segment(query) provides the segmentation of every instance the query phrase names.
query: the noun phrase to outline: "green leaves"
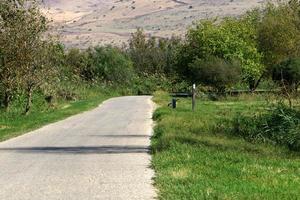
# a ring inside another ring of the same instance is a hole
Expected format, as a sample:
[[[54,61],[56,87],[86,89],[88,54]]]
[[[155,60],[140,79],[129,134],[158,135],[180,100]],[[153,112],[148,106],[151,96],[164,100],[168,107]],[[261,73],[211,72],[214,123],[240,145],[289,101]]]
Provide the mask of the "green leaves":
[[[255,17],[250,15],[246,15],[240,19],[231,18],[227,18],[220,22],[216,22],[215,20],[207,20],[198,22],[195,26],[188,31],[186,48],[189,54],[189,62],[193,62],[195,58],[205,59],[211,56],[219,57],[228,61],[237,60],[241,63],[243,80],[245,81],[259,79],[263,73],[265,67],[262,63],[262,54],[258,50]]]
[[[291,58],[289,59],[288,59],[275,66],[273,72],[273,80],[277,82],[281,85],[284,84],[284,86],[289,88],[290,91],[297,91],[297,89],[300,84],[300,58]]]
[[[290,57],[299,56],[300,54],[300,15],[298,12],[300,8],[300,3],[297,1],[292,1],[291,4],[279,4],[279,7],[272,4],[268,5],[265,12],[262,16],[262,19],[259,27],[258,28],[258,37],[259,47],[260,51],[264,53],[264,63],[270,68],[284,60]]]
[[[40,11],[37,5],[36,1],[18,1],[4,0],[0,2],[0,51],[3,57],[1,66],[0,83],[5,97],[4,102],[5,107],[8,107],[14,93],[21,92],[26,93],[28,97],[28,105],[31,105],[31,97],[33,92],[37,90],[43,90],[45,85],[56,85],[50,82],[55,79],[56,73],[56,63],[51,62],[54,55],[52,49],[53,45],[50,37],[45,40],[44,34],[47,30],[47,20]],[[27,107],[25,112],[29,111],[30,107]]]
[[[91,67],[96,77],[101,78],[105,81],[114,83],[119,84],[128,84],[132,78],[134,74],[133,69],[133,65],[130,59],[125,56],[123,52],[117,48],[112,47],[108,46],[109,47],[97,47],[92,50],[89,52],[89,56],[91,61]]]
[[[140,75],[145,76],[149,76],[157,74],[166,74],[167,76],[171,76],[175,74],[174,63],[176,59],[176,55],[178,46],[180,46],[180,39],[174,37],[169,39],[162,38],[158,39],[159,38],[153,37],[147,38],[147,36],[142,29],[137,29],[136,33],[133,33],[129,41],[129,47],[127,50],[130,57],[133,62],[134,68],[136,72]]]
[[[298,110],[290,108],[283,104],[272,105],[272,108],[266,112],[258,115],[251,116],[245,116],[240,114],[237,114],[233,121],[233,133],[236,135],[241,136],[250,141],[255,142],[272,142],[277,144],[284,145],[288,147],[293,150],[298,151],[300,150],[300,137],[299,133],[300,123],[300,113]]]
[[[224,92],[226,88],[227,88],[235,84],[239,81],[240,73],[240,63],[236,62],[229,62],[223,59],[215,57],[211,57],[204,60],[202,59],[197,59],[192,63],[189,66],[190,70],[191,70],[194,77],[192,78],[196,81],[202,84],[210,86],[217,90],[217,92]]]

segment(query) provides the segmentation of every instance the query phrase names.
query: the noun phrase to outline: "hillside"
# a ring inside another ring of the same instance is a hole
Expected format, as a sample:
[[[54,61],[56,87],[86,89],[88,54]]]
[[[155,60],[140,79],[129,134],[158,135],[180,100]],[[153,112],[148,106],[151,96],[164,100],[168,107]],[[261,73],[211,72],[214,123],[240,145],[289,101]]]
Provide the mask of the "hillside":
[[[91,45],[112,43],[117,44],[121,44],[127,41],[130,35],[138,27],[142,27],[149,34],[160,37],[167,37],[173,35],[183,35],[187,27],[191,25],[193,21],[200,19],[212,17],[236,16],[253,7],[259,6],[265,2],[264,0],[171,0],[89,0],[85,1],[79,0],[74,0],[70,1],[64,0],[43,0],[44,4],[43,9],[47,16],[52,20],[53,29],[52,31],[60,35],[61,39],[67,47],[75,47],[84,48]]]

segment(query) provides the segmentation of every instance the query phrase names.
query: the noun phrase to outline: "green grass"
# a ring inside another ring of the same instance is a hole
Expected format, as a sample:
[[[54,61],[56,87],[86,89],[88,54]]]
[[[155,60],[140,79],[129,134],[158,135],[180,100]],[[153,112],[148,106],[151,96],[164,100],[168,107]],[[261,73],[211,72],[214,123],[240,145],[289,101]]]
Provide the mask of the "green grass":
[[[255,114],[256,112],[265,110],[266,106],[265,101],[261,100],[254,101],[253,98],[241,100],[225,100],[217,102],[207,101],[197,101],[197,107],[195,113],[191,112],[191,103],[189,99],[180,99],[177,110],[172,110],[166,106],[170,98],[163,93],[157,93],[153,99],[162,107],[159,107],[153,116],[157,123],[152,141],[153,155],[153,159],[152,164],[156,172],[155,184],[159,191],[159,199],[181,200],[196,199],[292,199],[300,199],[300,154],[282,147],[265,144],[253,144],[231,135],[230,122],[237,113]]]
[[[8,112],[0,111],[0,142],[23,134],[29,131],[34,130],[48,124],[64,119],[68,117],[91,109],[97,107],[100,103],[109,98],[117,95],[118,94],[108,92],[104,92],[94,88],[95,89],[89,89],[85,91],[81,94],[85,98],[78,100],[69,102],[67,101],[63,101],[57,102],[55,108],[47,109],[46,110],[44,105],[36,105],[33,109],[31,113],[27,116],[20,114],[19,108],[16,108],[15,111]],[[40,103],[38,98],[36,104]]]

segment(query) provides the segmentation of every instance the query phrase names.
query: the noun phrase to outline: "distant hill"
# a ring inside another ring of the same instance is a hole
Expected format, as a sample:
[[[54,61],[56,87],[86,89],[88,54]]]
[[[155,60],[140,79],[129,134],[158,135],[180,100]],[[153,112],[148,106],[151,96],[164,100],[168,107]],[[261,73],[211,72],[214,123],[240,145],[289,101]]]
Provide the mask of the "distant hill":
[[[43,0],[43,9],[47,16],[53,20],[53,32],[58,33],[61,37],[61,39],[67,47],[75,47],[84,48],[91,45],[112,43],[116,44],[120,44],[127,41],[131,33],[135,31],[137,27],[141,27],[149,34],[160,37],[168,37],[172,35],[184,35],[187,27],[191,25],[193,21],[205,18],[220,16],[220,17],[229,16],[237,16],[251,8],[259,6],[267,0],[83,0]]]

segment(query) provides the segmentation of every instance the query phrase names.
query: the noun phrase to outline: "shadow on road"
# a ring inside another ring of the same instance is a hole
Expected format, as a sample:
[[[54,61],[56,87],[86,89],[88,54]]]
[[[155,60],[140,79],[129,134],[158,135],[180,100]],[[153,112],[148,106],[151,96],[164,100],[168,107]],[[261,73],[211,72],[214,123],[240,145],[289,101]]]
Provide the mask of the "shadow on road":
[[[0,153],[3,152],[10,152],[10,151],[18,153],[31,153],[52,154],[116,154],[137,153],[149,153],[150,149],[149,147],[143,146],[79,146],[77,147],[30,147],[4,148],[0,148]]]
[[[152,136],[146,135],[135,135],[131,134],[133,135],[88,135],[91,137],[96,137],[111,138],[149,138]]]

